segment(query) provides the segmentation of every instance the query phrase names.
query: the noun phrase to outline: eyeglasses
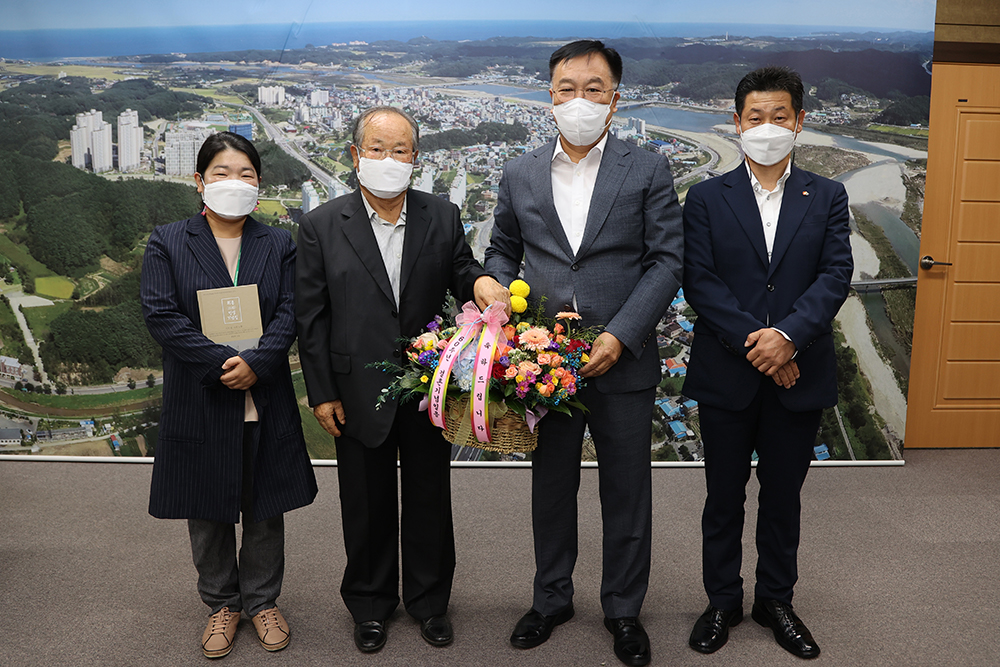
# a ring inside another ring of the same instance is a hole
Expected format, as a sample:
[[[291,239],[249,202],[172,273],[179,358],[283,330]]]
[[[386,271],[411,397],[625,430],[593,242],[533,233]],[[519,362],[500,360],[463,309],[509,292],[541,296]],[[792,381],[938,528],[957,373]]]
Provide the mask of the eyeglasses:
[[[397,161],[407,163],[412,162],[413,156],[413,152],[410,148],[396,147],[391,149],[387,149],[380,147],[371,147],[367,148],[362,148],[360,152],[369,159],[378,160],[384,159],[386,156],[390,156]]]
[[[555,99],[561,102],[565,102],[581,96],[592,102],[598,102],[602,100],[607,92],[615,93],[616,89],[610,89],[604,90],[593,86],[589,86],[584,89],[575,89],[566,85],[554,91]]]

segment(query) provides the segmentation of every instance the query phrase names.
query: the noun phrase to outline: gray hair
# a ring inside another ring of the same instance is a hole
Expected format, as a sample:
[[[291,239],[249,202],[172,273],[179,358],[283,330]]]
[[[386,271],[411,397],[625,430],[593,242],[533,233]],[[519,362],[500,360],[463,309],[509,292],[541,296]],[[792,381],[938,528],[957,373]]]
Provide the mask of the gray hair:
[[[352,131],[352,143],[360,150],[362,146],[365,128],[370,118],[378,114],[383,113],[395,114],[405,119],[411,125],[412,143],[412,149],[414,152],[418,151],[419,137],[419,130],[417,122],[410,114],[398,108],[384,105],[370,108],[361,113],[356,119]]]

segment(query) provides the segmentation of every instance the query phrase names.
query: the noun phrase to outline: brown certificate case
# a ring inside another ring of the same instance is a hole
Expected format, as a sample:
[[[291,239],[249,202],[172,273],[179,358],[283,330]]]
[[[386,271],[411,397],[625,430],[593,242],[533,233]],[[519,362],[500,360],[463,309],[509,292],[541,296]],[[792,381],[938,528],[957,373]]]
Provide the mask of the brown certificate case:
[[[260,337],[263,333],[258,294],[256,284],[197,291],[203,333],[214,342],[227,345],[239,351],[256,348]]]

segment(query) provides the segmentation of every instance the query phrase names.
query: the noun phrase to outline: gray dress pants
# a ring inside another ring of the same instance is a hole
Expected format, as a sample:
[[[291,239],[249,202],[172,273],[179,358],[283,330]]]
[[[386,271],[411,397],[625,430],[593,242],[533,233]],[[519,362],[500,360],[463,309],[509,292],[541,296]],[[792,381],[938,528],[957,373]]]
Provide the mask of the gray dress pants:
[[[280,595],[284,569],[284,533],[283,514],[263,521],[254,521],[252,514],[253,488],[253,465],[258,426],[256,422],[247,422],[244,431],[242,510],[243,535],[237,560],[236,528],[233,524],[201,519],[188,519],[188,525],[194,563],[198,573],[198,590],[202,599],[214,614],[226,607],[235,612],[245,611],[251,617],[263,610],[276,606],[276,598]]]

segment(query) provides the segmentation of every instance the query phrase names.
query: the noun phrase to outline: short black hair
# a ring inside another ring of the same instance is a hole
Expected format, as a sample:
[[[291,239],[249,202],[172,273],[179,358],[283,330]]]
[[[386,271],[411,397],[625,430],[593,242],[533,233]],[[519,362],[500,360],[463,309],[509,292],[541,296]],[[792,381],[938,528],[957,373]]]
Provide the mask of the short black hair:
[[[218,132],[209,136],[202,145],[198,153],[196,164],[196,171],[204,177],[205,173],[215,156],[227,149],[232,149],[244,153],[249,159],[256,172],[258,180],[261,176],[261,160],[257,151],[251,142],[243,136],[229,132]]]
[[[565,45],[556,50],[549,58],[550,81],[554,75],[556,66],[564,61],[581,56],[596,53],[600,54],[608,63],[616,87],[621,81],[623,69],[621,57],[615,49],[605,46],[603,42],[598,40],[578,40]]]
[[[747,95],[752,92],[788,92],[791,96],[793,110],[796,116],[802,111],[804,90],[800,74],[785,66],[769,66],[762,67],[747,74],[739,83],[736,90],[735,100],[736,114],[741,117]]]

